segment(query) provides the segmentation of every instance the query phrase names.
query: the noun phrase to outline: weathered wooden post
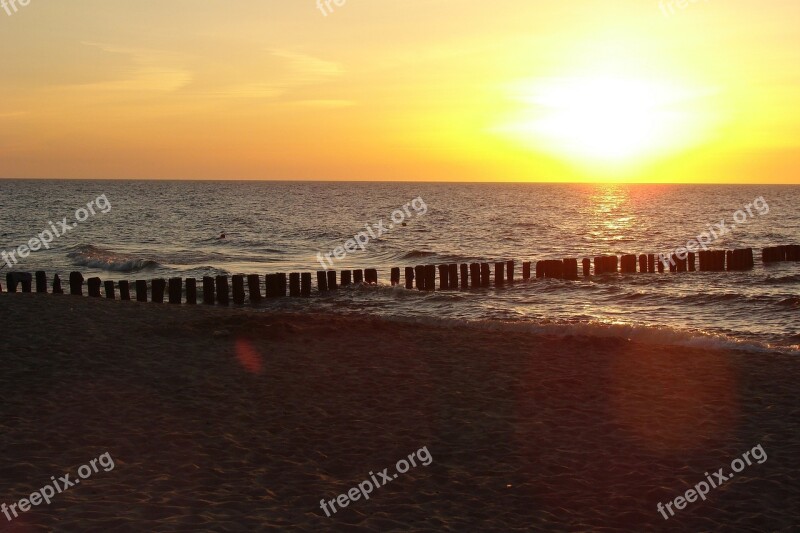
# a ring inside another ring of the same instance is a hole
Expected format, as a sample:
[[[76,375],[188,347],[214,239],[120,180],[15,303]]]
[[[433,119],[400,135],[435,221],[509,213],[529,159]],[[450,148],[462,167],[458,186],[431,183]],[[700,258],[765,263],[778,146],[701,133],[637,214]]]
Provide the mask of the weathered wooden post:
[[[108,280],[104,282],[104,287],[106,298],[111,300],[115,300],[115,286],[113,280]]]
[[[469,290],[469,264],[465,263],[461,263],[459,266],[460,274],[460,290]]]
[[[335,270],[328,270],[327,273],[327,286],[328,290],[338,290],[337,279],[337,274]]]
[[[289,273],[289,295],[292,297],[299,297],[301,294],[301,290],[300,273]],[[349,273],[351,271],[346,271]]]
[[[359,284],[364,282],[364,271],[361,269],[355,269],[353,272],[353,280],[355,284]]]
[[[22,293],[32,293],[32,288],[33,276],[29,273],[15,273],[20,282],[22,289]]]
[[[656,258],[655,254],[649,254],[648,257],[648,270],[647,268],[648,273],[655,273],[656,271]]]
[[[206,305],[213,305],[215,302],[215,281],[213,277],[208,276],[204,276],[202,281],[203,289],[203,303]]]
[[[413,267],[405,267],[404,271],[405,275],[405,289],[413,289],[414,285],[415,273]]]
[[[216,288],[217,302],[222,305],[229,305],[229,285],[227,276],[217,275],[215,282]]]
[[[80,272],[71,272],[69,280],[70,286],[70,294],[73,295],[82,296],[83,285],[84,279]],[[9,287],[9,292],[14,292],[10,289]]]
[[[476,263],[472,263],[469,265],[471,284],[471,288],[475,289],[476,288],[480,287],[481,283],[481,279],[480,264]]]
[[[481,287],[490,287],[490,265],[487,263],[481,263],[480,271],[481,275]]]
[[[151,281],[152,299],[151,301],[154,303],[163,303],[166,286],[166,281],[162,279],[155,279]]]
[[[515,267],[515,260],[507,260],[506,263],[506,281],[512,284],[514,283]]]
[[[658,272],[660,273],[664,273],[665,268],[664,263],[663,261],[659,259],[659,260],[657,263]]]
[[[18,283],[16,277],[9,271],[6,275],[7,293],[16,293]]]
[[[438,265],[439,275],[439,290],[448,290],[450,286],[449,281],[449,265]]]
[[[726,250],[726,266],[727,266],[726,270],[729,271],[742,270],[738,266],[737,261],[739,256],[734,256],[734,251],[730,250]]]
[[[436,269],[435,265],[425,265],[425,291],[435,291],[436,283]]]
[[[301,273],[301,297],[310,297],[311,293],[312,283],[312,278],[311,273],[305,272],[307,273]]]
[[[364,270],[364,276],[365,280],[368,284],[372,284],[377,285],[378,283],[378,278],[377,269],[371,268]]]
[[[35,273],[36,283],[36,293],[47,293],[47,277],[45,271],[38,271]]]
[[[578,275],[578,263],[577,258],[568,258],[563,260],[563,271],[564,279],[571,280],[577,280],[579,276]]]
[[[276,291],[278,297],[286,297],[287,291],[287,277],[286,273],[277,273],[276,276]]]
[[[688,259],[687,254],[675,254],[676,272],[683,273],[688,271]],[[683,257],[680,256],[683,255]]]
[[[495,286],[504,286],[504,278],[505,262],[495,262],[494,266],[495,282]]]
[[[527,261],[522,263],[522,277],[523,281],[527,281],[530,280],[531,274],[531,262]]]
[[[147,295],[148,289],[146,280],[136,280],[135,284],[136,290],[136,298],[137,302],[147,302],[148,294]]]
[[[601,256],[594,256],[594,275],[596,276],[604,274],[604,258]],[[539,277],[538,270],[538,264],[537,267],[537,277]]]
[[[459,278],[458,280],[459,271],[458,264],[450,264],[448,268],[449,274],[450,288],[458,290],[459,286]]]
[[[186,304],[191,305],[197,305],[197,280],[194,278],[187,278],[185,283],[186,289]]]
[[[687,257],[688,263],[688,269],[691,273],[696,271],[696,256],[694,252],[689,252]]]
[[[400,268],[398,267],[393,267],[392,269],[391,267],[390,280],[391,286],[395,286],[400,284]]]
[[[93,277],[88,279],[87,284],[89,297],[101,297],[101,288],[102,282],[99,277]]]
[[[582,272],[584,277],[589,277],[591,274],[591,260],[588,258],[583,258],[582,263]]]
[[[621,270],[622,274],[629,274],[636,273],[636,256],[632,254],[623,254],[620,261]]]
[[[169,279],[168,285],[169,303],[174,305],[182,303],[182,290],[183,282],[182,278],[178,277],[174,277]]]
[[[323,293],[328,291],[327,276],[327,271],[317,271],[317,280],[318,288],[319,292]]]
[[[340,281],[341,286],[350,286],[352,283],[352,271],[350,270],[342,270],[340,274]]]
[[[261,277],[257,274],[252,274],[247,276],[247,281],[249,298],[250,302],[255,303],[259,303],[262,299],[261,288]]]
[[[53,284],[53,288],[52,293],[55,294],[63,294],[63,290],[60,278],[61,277],[57,274],[54,275]]]
[[[265,297],[269,299],[277,297],[277,274],[267,274],[264,276],[265,280]],[[327,276],[326,279],[327,282]]]
[[[232,284],[233,300],[234,304],[239,305],[243,305],[245,300],[244,279],[244,275],[233,275],[231,279],[232,279]]]
[[[647,258],[646,254],[641,254],[639,257],[639,273],[647,273]]]
[[[425,290],[425,268],[423,265],[419,265],[414,268],[415,271],[416,287],[419,291]]]
[[[123,301],[131,301],[130,288],[130,284],[128,280],[122,280],[118,282],[120,294],[120,299]],[[54,290],[55,292],[55,287]]]

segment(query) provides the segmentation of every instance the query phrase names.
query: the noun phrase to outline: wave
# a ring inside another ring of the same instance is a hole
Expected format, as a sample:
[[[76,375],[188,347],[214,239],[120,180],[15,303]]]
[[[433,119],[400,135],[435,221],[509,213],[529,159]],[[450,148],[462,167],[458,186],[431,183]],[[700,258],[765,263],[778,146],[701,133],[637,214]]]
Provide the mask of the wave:
[[[768,275],[761,283],[771,285],[776,284],[785,284],[800,283],[800,274],[792,274],[794,275],[780,276],[774,276]]]
[[[410,259],[415,258],[428,257],[437,255],[436,252],[416,250],[412,250],[400,256],[400,259]]]
[[[116,252],[91,245],[83,245],[75,248],[67,253],[67,257],[71,259],[73,264],[77,266],[82,266],[117,272],[134,272],[150,268],[160,267],[158,262],[153,260],[136,257]]]

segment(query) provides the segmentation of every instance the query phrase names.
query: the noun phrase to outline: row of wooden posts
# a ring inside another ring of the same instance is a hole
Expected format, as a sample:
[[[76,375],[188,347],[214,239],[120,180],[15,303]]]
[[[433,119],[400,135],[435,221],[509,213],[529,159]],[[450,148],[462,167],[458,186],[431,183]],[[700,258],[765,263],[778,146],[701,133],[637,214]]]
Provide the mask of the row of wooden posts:
[[[689,253],[681,257],[675,254],[610,255],[594,257],[594,275],[619,273],[630,274],[639,273],[687,272],[744,271],[754,268],[754,254],[751,248],[732,250],[712,250]],[[257,302],[265,298],[284,297],[288,294],[294,297],[309,297],[312,292],[312,273],[280,273],[265,275],[265,292],[261,290],[261,277],[257,275],[233,275],[230,287],[228,276],[202,277],[202,304],[228,304],[231,298],[235,304],[243,304],[246,298],[245,285],[251,302]],[[438,290],[490,287],[491,263],[423,265],[404,268],[405,288],[426,291],[437,291],[437,270],[439,279]],[[196,278],[155,279],[150,282],[138,279],[133,286],[136,301],[147,302],[149,288],[152,302],[163,303],[166,295],[168,303],[181,304],[184,296],[187,304],[198,304],[198,287]],[[378,273],[376,269],[342,270],[338,279],[336,270],[317,271],[317,288],[321,294],[354,284],[378,284]],[[537,261],[533,272],[533,262],[522,262],[522,281],[528,281],[534,272],[536,277],[575,280],[579,279],[579,264],[576,258]],[[121,300],[131,300],[131,283],[127,280],[103,282],[98,276],[86,280],[89,297],[101,297],[101,286],[107,299],[115,299],[117,289]],[[31,292],[34,279],[37,293],[48,293],[47,273],[40,271],[33,276],[29,273],[9,272],[6,277],[8,292],[17,292],[18,284],[23,292]],[[786,261],[800,261],[800,244],[762,249],[762,262],[767,263]],[[494,286],[501,286],[515,281],[515,261],[494,262]],[[73,295],[83,295],[84,277],[80,272],[71,272],[69,279],[69,292]],[[401,268],[391,268],[391,286],[401,285]],[[581,263],[583,277],[592,275],[592,260],[584,258]],[[64,294],[60,277],[55,274],[52,286],[52,294]]]

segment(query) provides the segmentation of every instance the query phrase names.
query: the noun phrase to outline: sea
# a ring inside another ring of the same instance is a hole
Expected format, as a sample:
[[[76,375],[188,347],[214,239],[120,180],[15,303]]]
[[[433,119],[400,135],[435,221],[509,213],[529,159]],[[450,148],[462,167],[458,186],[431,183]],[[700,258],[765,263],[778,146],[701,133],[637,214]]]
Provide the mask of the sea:
[[[344,313],[461,327],[530,331],[537,334],[631,339],[649,344],[731,348],[751,352],[800,352],[800,262],[761,263],[762,247],[800,243],[800,186],[748,185],[513,184],[451,183],[54,180],[0,180],[0,252],[5,252],[0,277],[10,271],[59,273],[64,280],[71,271],[113,280],[183,277],[374,268],[380,273],[378,286],[352,286],[306,298],[267,300],[253,307],[256,311],[281,310],[303,313]],[[701,249],[755,248],[756,264],[752,271],[637,274],[608,274],[571,281],[552,279],[521,280],[521,262],[613,254],[672,253],[686,247]],[[425,292],[390,286],[390,268],[431,264],[505,261],[515,259],[517,283],[495,288]]]

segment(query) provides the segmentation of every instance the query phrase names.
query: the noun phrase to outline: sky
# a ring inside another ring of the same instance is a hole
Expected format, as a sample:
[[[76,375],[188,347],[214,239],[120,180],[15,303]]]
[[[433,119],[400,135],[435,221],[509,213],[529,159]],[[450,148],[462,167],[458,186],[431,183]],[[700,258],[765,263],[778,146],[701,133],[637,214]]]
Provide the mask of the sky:
[[[800,2],[736,0],[491,0],[338,0],[342,3],[311,0],[29,0],[27,5],[0,0],[0,178],[365,180],[728,183],[800,183]]]

